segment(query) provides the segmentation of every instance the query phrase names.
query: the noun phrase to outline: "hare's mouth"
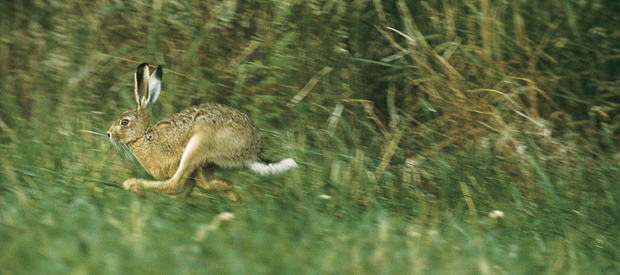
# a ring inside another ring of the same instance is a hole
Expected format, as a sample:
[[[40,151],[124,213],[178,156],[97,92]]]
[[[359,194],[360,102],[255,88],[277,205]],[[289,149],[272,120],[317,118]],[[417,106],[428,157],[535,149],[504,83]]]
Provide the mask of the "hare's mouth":
[[[114,143],[118,143],[119,141],[119,139],[114,136],[116,135],[114,135],[110,132],[108,132],[107,135],[109,137],[110,141]]]

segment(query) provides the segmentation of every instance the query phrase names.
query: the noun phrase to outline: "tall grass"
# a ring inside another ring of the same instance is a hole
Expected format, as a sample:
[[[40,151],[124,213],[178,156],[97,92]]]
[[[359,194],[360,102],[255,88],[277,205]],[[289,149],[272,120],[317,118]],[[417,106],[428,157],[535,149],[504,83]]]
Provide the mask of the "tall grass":
[[[0,237],[0,274],[67,273],[242,273],[497,274],[608,274],[620,271],[619,213],[618,100],[619,5],[614,1],[362,1],[176,1],[131,2],[77,1],[7,1],[0,3]],[[241,109],[259,125],[267,140],[266,158],[294,157],[301,167],[283,175],[267,178],[244,172],[222,172],[243,195],[244,205],[233,205],[212,194],[194,194],[183,203],[155,193],[142,200],[120,186],[129,177],[151,178],[128,152],[111,144],[104,133],[121,112],[133,107],[132,74],[140,62],[164,65],[163,91],[153,110],[156,121],[200,102],[219,102]]]

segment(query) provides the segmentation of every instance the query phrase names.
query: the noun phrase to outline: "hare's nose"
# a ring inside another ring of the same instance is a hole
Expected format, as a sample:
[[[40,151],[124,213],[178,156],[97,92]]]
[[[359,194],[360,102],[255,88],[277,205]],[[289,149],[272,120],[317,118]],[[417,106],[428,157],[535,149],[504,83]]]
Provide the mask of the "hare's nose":
[[[111,136],[110,131],[109,133],[108,131],[107,135],[110,139]]]

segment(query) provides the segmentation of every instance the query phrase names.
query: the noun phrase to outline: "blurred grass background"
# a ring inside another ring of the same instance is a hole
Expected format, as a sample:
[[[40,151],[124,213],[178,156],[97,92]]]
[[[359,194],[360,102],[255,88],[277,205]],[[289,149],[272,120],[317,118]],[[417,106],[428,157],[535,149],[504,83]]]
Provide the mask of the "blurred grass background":
[[[34,0],[0,2],[0,265],[2,274],[207,274],[620,274],[619,142],[620,138],[620,3],[614,0],[569,0],[547,1],[514,0],[344,1],[181,1]],[[195,194],[183,203],[155,193],[144,200],[119,188],[127,177],[150,177],[133,157],[112,144],[104,134],[120,113],[134,107],[132,90],[135,67],[142,62],[165,66],[162,94],[152,110],[157,121],[192,105],[208,102],[224,103],[246,112],[265,133],[268,158],[294,157],[301,167],[280,176],[262,177],[246,172],[224,172],[244,198],[244,205],[234,205],[211,194]],[[503,218],[491,213],[502,210]]]

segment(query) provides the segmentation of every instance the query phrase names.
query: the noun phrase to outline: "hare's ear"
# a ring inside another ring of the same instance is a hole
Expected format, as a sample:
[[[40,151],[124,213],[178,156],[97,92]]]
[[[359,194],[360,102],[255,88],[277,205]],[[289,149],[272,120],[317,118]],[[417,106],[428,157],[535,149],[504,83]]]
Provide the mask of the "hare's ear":
[[[150,97],[149,104],[151,105],[155,103],[158,97],[161,90],[161,83],[163,75],[163,69],[161,65],[159,65],[154,73],[150,76],[150,80],[149,84],[150,88]]]
[[[148,108],[150,98],[149,79],[149,67],[147,63],[143,63],[137,67],[135,78],[135,89],[136,105],[136,109],[144,108]]]

